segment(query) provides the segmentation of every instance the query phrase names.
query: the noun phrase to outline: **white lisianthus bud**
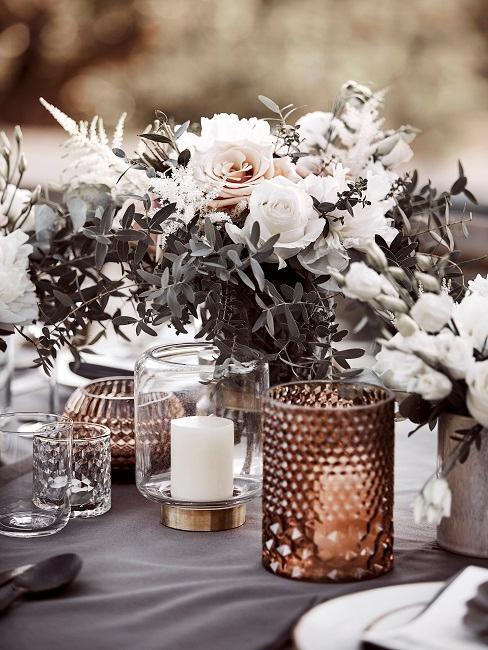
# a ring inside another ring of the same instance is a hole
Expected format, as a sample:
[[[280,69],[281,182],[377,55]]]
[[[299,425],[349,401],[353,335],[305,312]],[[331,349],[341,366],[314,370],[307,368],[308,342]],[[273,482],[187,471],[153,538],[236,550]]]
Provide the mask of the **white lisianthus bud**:
[[[438,294],[436,293],[423,293],[419,298],[410,311],[410,315],[421,328],[428,332],[439,332],[450,320],[454,305],[452,297],[445,293]]]
[[[16,142],[20,144],[22,141],[23,137],[21,129],[22,128],[18,125],[16,125],[14,129],[14,135]]]
[[[11,147],[10,142],[6,135],[4,131],[1,131],[0,134],[0,138],[5,149],[10,153],[10,151]]]
[[[335,269],[331,267],[327,267],[326,272],[326,274],[330,275],[336,282],[339,287],[345,286],[344,285],[346,281],[343,275],[340,273]]]
[[[401,281],[405,280],[406,276],[405,272],[401,267],[395,266],[392,266],[388,267],[388,273],[395,279]]]
[[[451,502],[452,500],[450,488],[445,478],[431,478],[428,482],[416,497],[413,504],[414,518],[416,523],[421,523],[425,518],[429,523],[438,525],[441,521],[443,517],[449,517],[451,513]]]
[[[369,262],[380,271],[384,271],[388,266],[387,258],[384,253],[375,241],[370,241],[366,246],[366,255]]]
[[[396,320],[396,326],[398,331],[402,336],[407,337],[412,335],[418,331],[418,326],[412,318],[405,314],[400,314]]]
[[[433,264],[432,263],[432,259],[430,255],[420,253],[416,253],[416,262],[419,268],[423,271],[427,271],[432,268]]]
[[[427,291],[433,292],[435,293],[440,291],[440,287],[439,283],[436,278],[426,273],[420,272],[415,272],[414,275],[417,280],[423,287]]]
[[[408,308],[405,302],[399,298],[393,296],[387,295],[382,295],[377,297],[377,301],[385,308],[395,313],[408,313]]]
[[[345,282],[343,290],[346,296],[364,301],[368,301],[377,297],[381,294],[382,288],[382,276],[362,262],[353,262],[350,266],[347,274],[345,277]]]
[[[38,202],[41,195],[42,189],[40,185],[37,185],[32,194],[30,199],[30,203],[33,205]]]
[[[23,174],[25,171],[27,166],[26,161],[25,155],[22,153],[19,158],[18,169],[20,174]]]

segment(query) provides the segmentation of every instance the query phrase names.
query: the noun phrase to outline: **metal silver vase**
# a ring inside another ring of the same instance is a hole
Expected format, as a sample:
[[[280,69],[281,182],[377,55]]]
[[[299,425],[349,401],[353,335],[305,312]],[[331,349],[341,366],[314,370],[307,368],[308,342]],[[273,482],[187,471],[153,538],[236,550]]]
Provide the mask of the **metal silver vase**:
[[[481,448],[479,450],[473,446],[466,461],[462,464],[457,463],[447,477],[452,494],[451,517],[443,518],[437,529],[437,541],[442,548],[452,552],[473,557],[488,558],[488,436],[482,434]],[[442,467],[457,443],[451,438],[456,431],[472,427],[476,423],[472,418],[444,413],[439,419],[438,434],[438,467]]]

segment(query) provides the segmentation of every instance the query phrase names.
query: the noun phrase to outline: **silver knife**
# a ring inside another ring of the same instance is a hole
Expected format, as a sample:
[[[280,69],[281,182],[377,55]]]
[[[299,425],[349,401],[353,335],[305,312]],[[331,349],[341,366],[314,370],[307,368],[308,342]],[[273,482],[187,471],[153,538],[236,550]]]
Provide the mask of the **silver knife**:
[[[34,565],[24,565],[15,568],[0,572],[0,586],[4,585],[6,584],[32,567]]]

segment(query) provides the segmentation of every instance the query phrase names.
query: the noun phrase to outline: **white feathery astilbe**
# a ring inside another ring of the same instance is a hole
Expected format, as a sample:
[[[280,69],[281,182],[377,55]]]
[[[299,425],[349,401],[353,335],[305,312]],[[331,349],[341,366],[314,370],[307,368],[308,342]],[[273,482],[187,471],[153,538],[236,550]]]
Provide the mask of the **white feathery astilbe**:
[[[384,98],[384,90],[374,94],[359,107],[347,102],[342,119],[345,127],[340,129],[339,136],[346,148],[346,153],[342,156],[345,165],[349,168],[352,175],[357,176],[366,168],[376,148],[378,141],[382,135],[383,118],[379,118],[379,110]]]
[[[220,185],[210,186],[201,185],[195,178],[193,167],[191,163],[184,167],[175,167],[170,175],[166,174],[152,179],[151,193],[160,199],[163,204],[170,203],[175,203],[175,213],[163,223],[160,244],[164,249],[167,237],[182,228],[187,228],[196,217],[204,218],[208,217],[213,221],[218,223],[229,219],[223,212],[212,212],[211,202],[220,194],[221,189]]]
[[[124,125],[126,113],[122,114],[114,130],[111,147],[104,127],[103,120],[96,115],[90,122],[82,121],[78,123],[60,110],[40,97],[41,103],[60,125],[70,136],[65,144],[68,152],[68,164],[64,172],[63,181],[72,186],[77,186],[83,183],[97,185],[107,185],[114,194],[125,193],[142,195],[146,193],[151,183],[143,170],[128,169],[127,163],[113,153],[112,148],[121,148],[123,141]]]
[[[151,179],[151,191],[159,198],[163,201],[176,204],[175,218],[179,219],[183,224],[188,225],[196,217],[198,213],[205,209],[208,201],[208,197],[204,187],[195,180],[194,173],[190,164],[186,167],[175,167],[172,171],[171,176],[166,174]]]

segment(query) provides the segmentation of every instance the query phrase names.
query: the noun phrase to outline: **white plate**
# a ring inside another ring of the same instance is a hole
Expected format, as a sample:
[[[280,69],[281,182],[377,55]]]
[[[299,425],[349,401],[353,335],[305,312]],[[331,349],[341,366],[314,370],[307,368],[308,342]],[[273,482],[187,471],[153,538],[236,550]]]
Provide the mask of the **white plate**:
[[[298,650],[359,650],[361,637],[366,628],[385,629],[409,622],[435,596],[444,583],[440,582],[428,582],[392,586],[363,591],[332,599],[311,609],[299,621],[294,631],[294,641]]]

